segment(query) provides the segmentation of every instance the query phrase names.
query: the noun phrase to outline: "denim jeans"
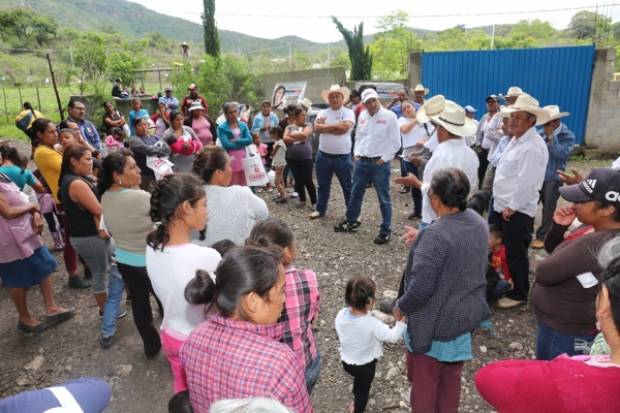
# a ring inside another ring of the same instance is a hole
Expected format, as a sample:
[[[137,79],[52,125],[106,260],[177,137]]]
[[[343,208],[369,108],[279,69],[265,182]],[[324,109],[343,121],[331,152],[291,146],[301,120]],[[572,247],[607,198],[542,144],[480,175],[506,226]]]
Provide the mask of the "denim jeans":
[[[70,237],[71,244],[75,250],[84,261],[89,269],[92,273],[92,291],[94,294],[105,293],[107,289],[112,253],[110,241],[99,237],[98,235],[93,235],[84,237]]]
[[[595,332],[591,335],[573,335],[561,333],[541,323],[538,324],[536,343],[536,357],[540,360],[551,360],[564,353],[570,356],[579,355],[588,355],[590,351],[590,347],[596,336]]]
[[[411,187],[411,192],[413,203],[413,212],[417,215],[421,215],[422,207],[422,194],[420,188]],[[418,167],[414,164],[410,162],[403,161],[401,160],[403,167],[404,165],[405,177],[409,172],[420,178]]]
[[[103,318],[101,326],[101,332],[102,336],[107,337],[114,336],[116,329],[117,318],[120,311],[120,307],[125,285],[121,275],[119,272],[116,264],[112,264],[110,273],[108,278],[107,299],[104,307]]]
[[[318,196],[316,210],[323,216],[326,212],[330,194],[332,178],[335,173],[342,189],[345,201],[347,206],[350,198],[352,183],[352,162],[350,154],[338,155],[331,155],[318,151],[315,164],[317,182],[318,184]]]
[[[309,395],[311,394],[313,389],[315,385],[318,380],[320,373],[320,355],[317,351],[317,357],[312,361],[311,365],[306,368],[305,373],[305,377],[306,387]]]
[[[375,161],[369,160],[359,160],[354,163],[353,185],[350,199],[347,208],[346,217],[349,223],[353,224],[358,220],[361,210],[362,203],[367,184],[372,182],[377,194],[380,206],[382,217],[382,223],[380,229],[381,234],[391,234],[391,228],[392,206],[389,190],[391,169],[391,163],[387,162],[382,165],[378,165]]]
[[[547,233],[551,227],[553,220],[553,215],[555,211],[560,194],[559,190],[562,185],[560,180],[556,181],[552,180],[550,181],[544,181],[543,186],[540,192],[540,199],[543,205],[543,212],[540,226],[536,232],[536,239],[544,241]]]

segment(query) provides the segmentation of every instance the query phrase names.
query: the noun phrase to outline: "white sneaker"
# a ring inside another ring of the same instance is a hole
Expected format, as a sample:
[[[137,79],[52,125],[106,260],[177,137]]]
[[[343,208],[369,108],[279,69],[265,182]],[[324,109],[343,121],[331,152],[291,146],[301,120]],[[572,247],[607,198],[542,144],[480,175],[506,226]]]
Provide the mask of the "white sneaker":
[[[312,220],[324,217],[324,215],[319,212],[315,210],[310,215],[309,213],[309,218]]]

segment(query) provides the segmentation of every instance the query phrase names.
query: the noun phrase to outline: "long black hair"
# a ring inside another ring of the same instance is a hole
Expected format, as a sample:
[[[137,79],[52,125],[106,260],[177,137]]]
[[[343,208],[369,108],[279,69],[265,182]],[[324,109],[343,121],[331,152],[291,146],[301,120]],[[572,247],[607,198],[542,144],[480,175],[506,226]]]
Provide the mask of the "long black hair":
[[[155,250],[159,249],[163,250],[169,239],[168,227],[171,221],[175,216],[178,206],[188,200],[192,206],[199,200],[205,197],[205,191],[201,181],[197,177],[187,174],[166,175],[162,180],[158,181],[152,191],[150,202],[151,203],[150,216],[152,221],[157,224],[155,229],[147,235],[147,244]]]
[[[207,310],[214,305],[224,317],[231,317],[236,311],[241,319],[248,320],[247,316],[242,312],[239,305],[242,297],[252,292],[268,300],[269,292],[278,281],[281,258],[280,249],[272,248],[262,248],[251,246],[240,246],[230,249],[220,262],[213,276],[206,271],[198,270],[195,277],[187,284],[185,291],[185,298],[192,305],[208,305]]]
[[[134,155],[129,149],[123,149],[112,153],[105,157],[101,163],[101,174],[98,183],[98,190],[99,196],[103,196],[106,191],[110,189],[114,182],[113,173],[123,174],[124,169],[128,158]]]
[[[91,152],[91,149],[84,145],[78,144],[70,145],[70,146],[64,150],[58,184],[58,199],[62,198],[61,197],[60,193],[64,176],[73,172],[73,168],[71,164],[71,159],[79,160],[83,157],[86,152]]]
[[[196,156],[193,162],[192,172],[201,178],[205,184],[209,184],[214,174],[217,170],[224,171],[229,158],[225,150],[222,148],[215,145],[209,145],[202,148]]]
[[[0,158],[4,161],[5,159],[10,161],[13,165],[19,167],[21,170],[21,174],[24,174],[25,168],[22,155],[19,152],[16,147],[8,144],[0,145]]]
[[[462,170],[457,168],[444,168],[435,172],[431,181],[430,189],[441,201],[446,207],[457,207],[460,211],[464,211],[467,207],[467,201],[470,190],[470,184],[468,178]]]
[[[294,234],[288,225],[283,221],[277,218],[268,218],[257,222],[252,229],[246,241],[246,245],[252,245],[262,247],[267,247],[276,246],[281,248],[292,247],[294,242]]]

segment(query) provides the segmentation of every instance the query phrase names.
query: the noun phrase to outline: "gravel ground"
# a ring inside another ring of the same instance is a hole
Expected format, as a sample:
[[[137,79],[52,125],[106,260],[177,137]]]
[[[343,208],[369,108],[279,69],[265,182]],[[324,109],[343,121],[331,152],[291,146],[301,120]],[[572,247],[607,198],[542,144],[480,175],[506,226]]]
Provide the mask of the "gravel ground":
[[[100,324],[94,299],[88,292],[71,290],[66,287],[67,275],[62,267],[54,274],[56,296],[59,304],[76,308],[76,317],[38,336],[29,336],[15,331],[16,315],[6,289],[0,289],[0,357],[0,398],[22,391],[51,385],[85,375],[105,378],[113,386],[113,398],[107,412],[166,412],[167,400],[173,395],[171,375],[164,354],[150,361],[143,356],[141,343],[130,314],[119,322],[114,345],[108,350],[102,350],[97,342]],[[310,268],[316,272],[321,286],[321,312],[317,333],[322,360],[321,377],[311,397],[316,413],[344,412],[351,397],[351,379],[344,373],[338,355],[338,342],[334,327],[335,316],[343,304],[343,293],[346,280],[354,274],[370,275],[377,283],[379,297],[392,294],[396,290],[405,262],[407,251],[400,238],[403,226],[412,222],[406,220],[411,204],[410,194],[399,194],[394,184],[391,191],[393,206],[393,239],[388,245],[378,246],[372,243],[380,222],[380,214],[374,189],[370,189],[366,195],[360,220],[364,222],[356,234],[335,234],[332,227],[344,214],[344,203],[338,184],[334,180],[334,189],[327,216],[320,220],[310,221],[306,218],[310,211],[296,208],[292,203],[277,205],[270,201],[271,195],[265,194],[271,213],[287,222],[294,230],[298,245],[297,266]],[[474,334],[474,359],[464,365],[460,412],[486,412],[492,410],[477,393],[473,380],[474,373],[482,366],[494,360],[509,358],[534,358],[535,324],[529,306],[511,310],[493,311],[491,331],[479,331]],[[379,362],[368,408],[368,413],[408,411],[408,392],[402,344],[388,345],[383,359]],[[37,316],[43,313],[40,294],[33,288],[30,294],[30,307]],[[584,171],[596,166],[609,165],[608,161],[578,161],[570,165]],[[545,253],[531,252],[532,269]],[[30,150],[24,141],[17,141],[26,154]],[[57,260],[62,263],[62,254],[55,253]],[[46,229],[48,246],[52,242]],[[393,174],[399,173],[395,162]]]

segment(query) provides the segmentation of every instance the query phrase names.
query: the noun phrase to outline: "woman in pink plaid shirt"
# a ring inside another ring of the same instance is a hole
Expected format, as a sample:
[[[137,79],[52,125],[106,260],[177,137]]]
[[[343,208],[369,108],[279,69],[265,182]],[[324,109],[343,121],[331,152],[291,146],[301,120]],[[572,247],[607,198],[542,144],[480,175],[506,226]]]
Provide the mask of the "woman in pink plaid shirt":
[[[293,264],[296,252],[295,242],[293,233],[288,225],[279,219],[269,218],[256,223],[252,230],[246,243],[263,247],[276,246],[282,249],[282,264],[285,268],[285,297],[284,308],[279,320],[285,330],[281,341],[289,345],[300,359],[305,368],[305,377],[307,390],[310,394],[319,377],[320,371],[320,356],[312,328],[319,315],[319,302],[320,296],[316,274],[310,270],[298,270]]]
[[[285,286],[284,269],[281,263],[281,252],[277,249],[244,246],[230,249],[213,274],[198,270],[195,278],[188,284],[185,293],[186,298],[192,305],[206,305],[205,311],[217,310],[206,321],[194,329],[181,348],[181,362],[186,375],[191,404],[195,413],[207,413],[214,402],[225,399],[256,397],[266,397],[276,399],[296,413],[313,412],[305,386],[303,367],[298,356],[286,345],[280,342],[283,332],[282,325],[276,323],[282,312]]]

